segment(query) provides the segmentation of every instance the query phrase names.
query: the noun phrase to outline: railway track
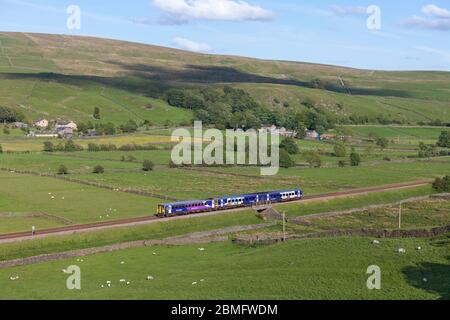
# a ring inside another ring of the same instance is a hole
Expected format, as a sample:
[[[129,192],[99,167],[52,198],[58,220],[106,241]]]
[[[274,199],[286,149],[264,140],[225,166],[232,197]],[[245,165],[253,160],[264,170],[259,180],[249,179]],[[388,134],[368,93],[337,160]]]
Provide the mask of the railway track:
[[[67,226],[35,231],[34,237],[38,237],[41,238],[46,236],[53,235],[80,232],[84,232],[97,229],[105,229],[115,227],[122,227],[159,221],[165,221],[176,220],[182,218],[208,216],[212,214],[216,214],[246,210],[247,208],[236,208],[228,210],[216,211],[212,213],[207,213],[188,216],[166,218],[162,219],[155,216],[149,216],[123,219],[108,221],[87,224]],[[397,190],[418,187],[430,184],[431,180],[422,180],[413,182],[393,184],[383,186],[362,188],[343,191],[334,192],[326,194],[308,196],[304,196],[302,200],[296,200],[288,203],[326,200],[330,200],[334,198],[346,197],[393,190]],[[30,232],[18,232],[16,233],[12,233],[0,235],[0,242],[29,239],[33,238]]]

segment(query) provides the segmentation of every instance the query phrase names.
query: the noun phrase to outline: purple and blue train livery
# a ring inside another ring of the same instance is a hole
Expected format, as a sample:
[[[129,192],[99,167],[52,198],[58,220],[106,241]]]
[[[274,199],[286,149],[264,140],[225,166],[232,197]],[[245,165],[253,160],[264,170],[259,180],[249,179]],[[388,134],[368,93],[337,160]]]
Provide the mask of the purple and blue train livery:
[[[213,198],[215,199],[189,201],[172,203],[167,203],[158,205],[157,216],[162,217],[167,217],[184,215],[230,209],[242,207],[251,207],[257,205],[261,205],[299,200],[303,198],[303,191],[300,189],[294,189],[290,190],[287,190],[240,195]]]

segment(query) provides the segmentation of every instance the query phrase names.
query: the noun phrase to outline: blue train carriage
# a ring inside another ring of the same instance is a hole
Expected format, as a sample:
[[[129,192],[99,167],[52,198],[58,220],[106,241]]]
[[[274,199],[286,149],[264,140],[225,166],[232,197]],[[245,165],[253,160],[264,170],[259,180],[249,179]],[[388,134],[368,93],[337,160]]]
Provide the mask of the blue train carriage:
[[[288,190],[268,192],[258,193],[252,194],[223,197],[217,199],[217,209],[221,210],[229,208],[244,207],[249,207],[255,205],[262,205],[266,204],[284,202],[298,200],[303,197],[303,191],[300,189],[291,189],[293,190]]]
[[[212,199],[207,200],[198,200],[181,202],[171,203],[167,203],[158,205],[158,210],[157,215],[161,217],[168,217],[173,216],[186,215],[196,213],[211,211],[216,208],[216,202]]]

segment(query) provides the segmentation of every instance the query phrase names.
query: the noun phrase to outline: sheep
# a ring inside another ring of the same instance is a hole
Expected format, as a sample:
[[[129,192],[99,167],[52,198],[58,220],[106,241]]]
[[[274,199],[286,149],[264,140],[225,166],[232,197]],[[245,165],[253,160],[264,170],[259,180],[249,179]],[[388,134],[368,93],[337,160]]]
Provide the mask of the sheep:
[[[380,243],[380,241],[378,240],[373,240],[372,244],[377,245],[381,244]]]
[[[150,280],[154,280],[154,277],[152,276],[147,276],[147,280],[150,281]]]
[[[197,282],[193,282],[192,285],[197,285]]]
[[[419,246],[420,247],[418,247],[415,249],[419,251],[423,249]]]
[[[120,281],[118,282],[125,283],[126,281],[126,279],[120,279]]]
[[[126,283],[127,286],[131,284],[131,282],[129,281],[127,282]]]
[[[205,248],[198,248],[198,250],[202,252],[203,251],[205,251]]]
[[[398,251],[398,253],[405,254],[406,252],[407,251],[403,248],[399,248]]]
[[[200,282],[204,282],[205,280],[206,279],[201,279]]]
[[[120,264],[123,265],[126,263],[123,261],[121,261]]]
[[[427,278],[423,278],[423,282],[426,282],[424,283],[428,282],[428,279]]]

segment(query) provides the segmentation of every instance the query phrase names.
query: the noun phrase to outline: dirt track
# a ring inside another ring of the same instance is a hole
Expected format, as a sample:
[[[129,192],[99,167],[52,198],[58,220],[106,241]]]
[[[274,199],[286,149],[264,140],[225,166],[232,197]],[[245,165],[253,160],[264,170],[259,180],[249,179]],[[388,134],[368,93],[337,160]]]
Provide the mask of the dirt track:
[[[51,235],[62,235],[89,232],[108,229],[125,227],[177,220],[189,219],[195,217],[203,217],[247,210],[250,208],[239,208],[235,209],[211,212],[193,215],[183,216],[161,219],[154,216],[150,216],[124,219],[80,225],[66,226],[43,230],[38,230],[33,237],[30,232],[23,232],[0,235],[0,243],[7,243],[47,237]],[[301,200],[293,201],[296,202],[305,202],[328,201],[334,199],[354,196],[393,190],[398,190],[412,188],[426,185],[430,183],[430,180],[423,180],[413,182],[393,184],[381,186],[356,189],[330,193],[321,195],[306,196]]]

